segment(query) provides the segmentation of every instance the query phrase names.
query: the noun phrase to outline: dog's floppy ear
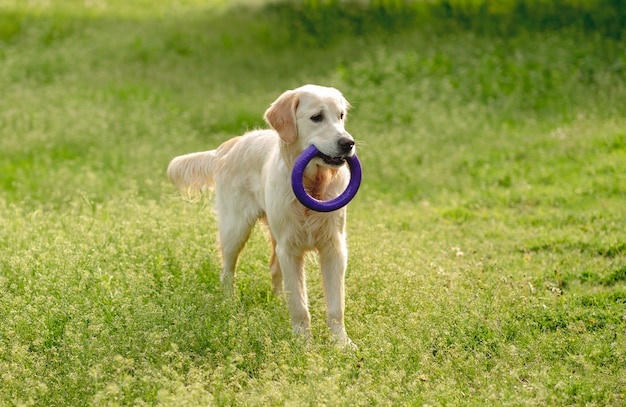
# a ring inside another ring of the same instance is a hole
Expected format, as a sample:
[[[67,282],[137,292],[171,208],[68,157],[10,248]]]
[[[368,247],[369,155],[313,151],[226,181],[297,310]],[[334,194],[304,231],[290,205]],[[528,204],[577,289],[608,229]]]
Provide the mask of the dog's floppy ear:
[[[296,119],[296,110],[298,106],[299,100],[297,92],[292,90],[288,90],[281,95],[266,111],[264,117],[266,121],[273,129],[277,131],[282,140],[289,144],[294,142],[298,135]]]

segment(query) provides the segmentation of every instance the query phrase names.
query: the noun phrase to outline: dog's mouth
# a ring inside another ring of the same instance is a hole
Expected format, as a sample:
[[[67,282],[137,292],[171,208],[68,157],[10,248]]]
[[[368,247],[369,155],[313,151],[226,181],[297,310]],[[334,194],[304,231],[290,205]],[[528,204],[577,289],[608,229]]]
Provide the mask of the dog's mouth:
[[[325,154],[321,152],[318,152],[317,157],[321,158],[324,162],[325,163],[332,166],[339,166],[343,165],[346,161],[346,157],[344,156],[332,157]]]

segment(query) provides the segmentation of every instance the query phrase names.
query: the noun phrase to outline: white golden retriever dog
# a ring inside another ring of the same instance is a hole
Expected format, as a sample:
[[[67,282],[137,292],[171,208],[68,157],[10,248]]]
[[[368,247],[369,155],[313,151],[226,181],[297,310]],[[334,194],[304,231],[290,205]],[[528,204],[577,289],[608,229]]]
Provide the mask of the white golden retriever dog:
[[[320,263],[327,308],[327,324],[335,341],[342,346],[354,346],[347,335],[344,324],[344,280],[347,263],[347,254],[345,229],[346,207],[332,212],[322,213],[310,210],[299,203],[292,190],[290,177],[295,160],[304,149],[314,144],[321,154],[310,162],[304,173],[304,185],[310,195],[321,200],[333,199],[343,192],[349,181],[350,173],[345,160],[355,154],[355,142],[344,126],[349,103],[337,89],[307,84],[297,89],[284,92],[266,111],[264,117],[273,130],[257,130],[226,141],[215,150],[184,155],[173,159],[168,168],[168,176],[182,192],[199,191],[214,186],[219,235],[223,264],[220,279],[227,291],[231,291],[239,255],[256,221],[260,218],[268,223],[273,252],[269,263],[274,293],[280,295],[284,290],[294,332],[305,337],[311,337],[304,265],[306,251],[315,250],[319,253]]]

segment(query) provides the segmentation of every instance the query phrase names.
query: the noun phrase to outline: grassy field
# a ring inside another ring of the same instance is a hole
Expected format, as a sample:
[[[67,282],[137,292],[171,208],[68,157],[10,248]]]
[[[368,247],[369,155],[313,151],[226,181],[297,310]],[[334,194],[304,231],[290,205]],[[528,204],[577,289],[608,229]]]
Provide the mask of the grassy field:
[[[553,2],[575,22],[569,25],[550,16],[550,2],[487,2],[440,1],[424,3],[376,2],[369,8],[351,8],[344,2],[273,3],[187,0],[171,1],[20,1],[0,0],[0,406],[123,405],[558,405],[621,406],[626,404],[626,55],[623,21],[607,12],[607,3],[619,11],[621,2]],[[208,202],[191,205],[178,198],[164,171],[175,155],[213,148],[225,139],[262,125],[263,110],[283,91],[308,82],[339,87],[353,105],[347,128],[355,136],[364,170],[363,186],[348,210],[349,253],[346,329],[360,350],[346,353],[331,346],[324,322],[324,300],[314,255],[307,259],[314,340],[308,347],[293,338],[284,301],[271,297],[268,244],[261,228],[255,230],[240,262],[236,298],[224,298],[219,287],[219,257],[215,243],[216,224]],[[515,16],[534,5],[546,8],[535,19],[516,23]]]

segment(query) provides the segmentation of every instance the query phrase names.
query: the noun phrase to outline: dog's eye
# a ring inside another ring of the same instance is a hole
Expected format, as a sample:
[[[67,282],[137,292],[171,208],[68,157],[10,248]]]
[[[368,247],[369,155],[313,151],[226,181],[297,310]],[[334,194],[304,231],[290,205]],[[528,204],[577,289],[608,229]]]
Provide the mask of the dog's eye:
[[[324,118],[322,113],[320,113],[315,115],[310,118],[313,122],[319,122],[323,121],[323,117]]]
[[[340,114],[340,120],[343,120],[344,118],[344,114],[342,111]]]

